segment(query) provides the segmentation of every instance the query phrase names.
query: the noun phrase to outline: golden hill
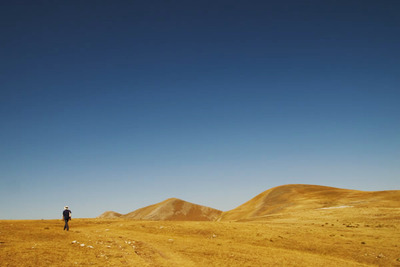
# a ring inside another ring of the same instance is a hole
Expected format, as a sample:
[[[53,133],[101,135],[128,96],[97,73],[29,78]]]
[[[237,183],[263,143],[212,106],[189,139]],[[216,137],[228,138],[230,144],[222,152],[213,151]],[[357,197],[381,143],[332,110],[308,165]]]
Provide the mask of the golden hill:
[[[105,212],[96,218],[105,218],[109,219],[114,218],[118,218],[122,216],[122,214],[112,211],[107,211]]]
[[[157,220],[176,221],[212,221],[216,219],[221,215],[222,211],[188,202],[175,198],[171,198],[162,202],[142,208],[127,214],[123,217],[141,220],[152,220],[159,221]]]
[[[222,213],[222,211],[208,207],[203,206],[184,201],[176,198],[171,198],[162,202],[148,206],[120,216],[122,218],[126,218],[138,220],[165,221],[213,221],[217,219]],[[109,217],[101,217],[104,218],[111,218]]]
[[[163,221],[245,221],[267,220],[272,216],[315,216],[310,214],[311,211],[324,210],[329,210],[338,214],[350,213],[342,209],[363,210],[363,214],[367,215],[374,208],[378,209],[387,208],[398,208],[400,199],[400,190],[384,191],[362,191],[337,188],[317,185],[295,184],[280,186],[267,190],[250,200],[236,208],[226,212],[211,208],[191,203],[175,198],[171,198],[159,203],[148,206],[123,215],[112,211],[107,211],[97,218],[126,218],[138,220]]]
[[[331,187],[312,185],[295,184],[280,186],[267,190],[240,206],[232,210],[223,213],[219,220],[234,220],[238,221],[249,220],[262,220],[267,218],[272,215],[285,214],[286,216],[303,211],[319,209],[331,209],[354,208],[352,207],[363,208],[382,207],[391,208],[398,207],[400,198],[400,191],[376,191],[370,192],[335,188]]]

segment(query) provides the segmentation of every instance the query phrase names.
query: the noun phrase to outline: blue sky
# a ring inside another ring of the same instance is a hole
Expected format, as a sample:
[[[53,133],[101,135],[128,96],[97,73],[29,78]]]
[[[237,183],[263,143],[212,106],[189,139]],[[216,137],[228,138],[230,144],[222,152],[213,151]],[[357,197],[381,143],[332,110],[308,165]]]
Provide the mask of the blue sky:
[[[227,211],[234,208],[271,187],[294,183],[314,184],[362,190],[400,190],[400,22],[398,1],[107,1],[3,1],[0,5],[0,128],[0,219],[46,219],[59,218],[64,205],[69,205],[75,217],[94,217],[109,209],[124,213],[173,197]]]

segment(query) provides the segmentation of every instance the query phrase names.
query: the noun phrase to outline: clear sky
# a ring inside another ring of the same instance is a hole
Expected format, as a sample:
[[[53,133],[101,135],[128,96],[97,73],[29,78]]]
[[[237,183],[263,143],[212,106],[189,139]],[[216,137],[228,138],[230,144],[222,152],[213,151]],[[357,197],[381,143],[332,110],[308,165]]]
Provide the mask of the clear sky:
[[[269,188],[283,184],[302,183],[363,190],[399,190],[400,184],[400,1],[302,0],[272,1],[91,1],[0,1],[0,219],[60,219],[63,206],[69,205],[74,217],[95,217],[108,210],[124,213],[173,197],[227,211],[234,208]]]

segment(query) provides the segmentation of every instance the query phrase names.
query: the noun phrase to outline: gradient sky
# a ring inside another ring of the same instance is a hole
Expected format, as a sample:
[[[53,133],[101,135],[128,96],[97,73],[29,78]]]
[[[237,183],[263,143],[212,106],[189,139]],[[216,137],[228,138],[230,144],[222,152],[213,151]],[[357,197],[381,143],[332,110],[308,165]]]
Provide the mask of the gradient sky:
[[[108,210],[124,213],[174,197],[226,211],[234,208],[271,187],[295,183],[314,184],[361,190],[399,190],[400,184],[400,1],[329,1],[97,1],[1,1],[0,9],[0,219],[59,219],[64,205],[70,205],[73,217],[95,217]]]

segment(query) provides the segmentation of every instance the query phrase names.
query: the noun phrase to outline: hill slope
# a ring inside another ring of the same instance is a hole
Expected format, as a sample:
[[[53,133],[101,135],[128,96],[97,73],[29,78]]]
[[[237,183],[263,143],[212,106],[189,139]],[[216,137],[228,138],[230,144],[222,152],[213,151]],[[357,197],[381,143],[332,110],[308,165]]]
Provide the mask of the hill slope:
[[[122,216],[122,214],[112,211],[107,211],[105,212],[96,218],[118,218]]]
[[[162,202],[139,209],[125,215],[123,217],[141,220],[153,220],[157,221],[161,220],[176,221],[212,221],[218,218],[222,213],[222,211],[188,202],[175,198],[171,198]]]
[[[280,214],[284,213],[288,215],[292,213],[305,210],[320,209],[327,209],[351,207],[355,206],[360,207],[393,207],[398,206],[400,198],[400,191],[378,191],[372,192],[342,189],[324,186],[297,184],[280,186],[267,190],[238,207],[232,210],[223,213],[219,220],[256,220],[265,218],[270,215]]]
[[[123,215],[112,211],[108,211],[99,216],[98,218],[126,218],[138,220],[165,221],[213,221],[220,217],[222,211],[208,207],[203,206],[184,201],[176,198],[170,198],[162,202],[141,208],[127,214]]]

